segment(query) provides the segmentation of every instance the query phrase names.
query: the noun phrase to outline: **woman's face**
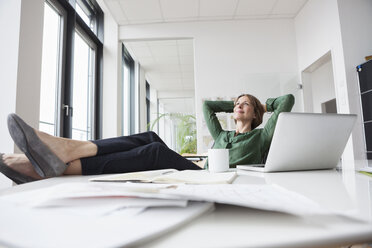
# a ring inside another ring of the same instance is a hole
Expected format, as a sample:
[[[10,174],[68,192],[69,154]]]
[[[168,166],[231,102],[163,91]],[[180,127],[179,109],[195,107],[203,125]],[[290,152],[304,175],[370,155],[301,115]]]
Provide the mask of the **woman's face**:
[[[248,97],[246,96],[241,96],[236,102],[234,107],[234,111],[233,118],[237,121],[252,121],[255,117],[254,111],[254,107],[252,106]]]

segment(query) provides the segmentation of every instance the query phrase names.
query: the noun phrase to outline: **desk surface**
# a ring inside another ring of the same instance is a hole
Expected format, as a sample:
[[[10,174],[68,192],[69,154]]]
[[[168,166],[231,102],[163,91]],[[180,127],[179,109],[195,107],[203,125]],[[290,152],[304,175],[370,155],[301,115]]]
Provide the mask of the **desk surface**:
[[[213,212],[207,213],[187,224],[165,235],[144,243],[140,243],[138,247],[283,247],[312,247],[321,246],[325,247],[366,242],[372,242],[372,177],[352,171],[323,170],[319,171],[292,172],[280,173],[239,172],[234,184],[275,184],[301,194],[318,203],[323,207],[333,210],[346,212],[357,218],[350,218],[338,216],[315,216],[301,217],[280,213],[227,205],[217,204]],[[66,182],[77,182],[86,181],[91,177],[75,176],[48,179],[23,185],[0,191],[0,195],[15,192],[34,189]]]

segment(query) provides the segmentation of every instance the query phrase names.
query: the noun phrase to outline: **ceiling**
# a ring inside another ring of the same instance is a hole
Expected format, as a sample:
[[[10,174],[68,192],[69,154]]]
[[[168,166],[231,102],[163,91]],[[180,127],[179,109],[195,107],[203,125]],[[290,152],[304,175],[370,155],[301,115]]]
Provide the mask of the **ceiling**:
[[[308,0],[104,0],[113,16],[119,25],[125,25],[174,22],[196,21],[231,20],[260,19],[294,18]]]
[[[146,41],[142,41],[124,42],[124,45],[132,56],[134,60],[138,61],[146,73],[146,79],[149,81],[150,85],[159,91],[163,91],[194,90],[194,60],[193,39],[184,39],[182,40],[168,40]]]
[[[195,114],[195,108],[194,99],[192,98],[170,98],[166,99],[159,99],[159,102],[167,112],[172,113],[192,114]]]
[[[306,3],[309,0],[104,0],[109,10],[119,25],[133,25],[159,23],[234,20],[265,19],[294,18]],[[183,39],[181,40],[129,41],[123,42],[132,56],[145,69],[146,77],[152,87],[159,91],[173,91],[182,92],[194,90],[194,51],[192,39]],[[181,101],[177,103],[173,101],[171,104],[163,103],[174,108],[184,109],[187,103]]]

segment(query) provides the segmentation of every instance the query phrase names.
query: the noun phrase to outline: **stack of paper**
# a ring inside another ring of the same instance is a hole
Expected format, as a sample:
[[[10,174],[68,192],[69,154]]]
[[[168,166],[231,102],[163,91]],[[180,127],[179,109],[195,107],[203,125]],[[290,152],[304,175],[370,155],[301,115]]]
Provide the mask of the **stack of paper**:
[[[188,170],[180,171],[173,169],[166,169],[162,170],[146,171],[140,172],[126,173],[107,176],[103,176],[95,178],[90,179],[90,181],[101,182],[141,182],[164,183],[175,183],[198,184],[229,184],[234,180],[236,176],[236,172],[212,173],[208,171],[204,170]]]
[[[0,215],[0,246],[8,247],[67,248],[79,248],[83,247],[96,248],[141,246],[141,242],[145,242],[150,239],[166,233],[195,218],[204,213],[213,209],[213,203],[197,202],[189,203],[187,207],[165,207],[149,208],[144,211],[140,208],[125,208],[124,210],[116,211],[109,215],[98,216],[82,214],[80,217],[64,210],[60,211],[54,208],[28,208],[24,206],[15,206],[0,199],[0,204],[1,208]],[[83,212],[88,210],[81,209]]]
[[[179,197],[160,194],[159,189],[168,187],[163,185],[134,184],[130,183],[126,184],[108,183],[64,183],[55,186],[7,195],[0,197],[0,202],[6,202],[16,206],[20,206],[32,209],[50,209],[60,213],[65,212],[70,214],[98,216],[107,215],[119,210],[121,211],[126,208],[138,208],[138,213],[146,208],[151,207],[186,207],[188,201]]]
[[[235,184],[231,185],[180,185],[176,187],[162,189],[159,191],[165,194],[173,195],[190,200],[200,200],[234,205],[254,208],[272,211],[277,211],[297,215],[329,214],[330,212],[322,208],[317,204],[309,199],[299,194],[274,185],[256,185]]]

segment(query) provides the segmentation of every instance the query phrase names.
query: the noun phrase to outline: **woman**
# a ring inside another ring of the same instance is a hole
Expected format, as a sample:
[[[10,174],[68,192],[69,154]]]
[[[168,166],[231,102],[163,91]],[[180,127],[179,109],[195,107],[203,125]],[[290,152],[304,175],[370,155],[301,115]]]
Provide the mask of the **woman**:
[[[128,136],[92,141],[80,141],[56,137],[47,134],[36,130],[27,125],[20,117],[11,113],[8,117],[8,127],[14,142],[25,154],[0,154],[0,172],[18,184],[61,175],[93,175],[111,173],[119,173],[170,168],[181,170],[190,169],[202,169],[167,147],[163,141],[153,132],[149,132]],[[274,129],[278,114],[283,111],[290,111],[294,102],[293,96],[289,95],[273,99],[268,99],[266,107],[262,105],[255,97],[248,95],[240,95],[235,102],[216,102],[206,101],[203,106],[205,118],[209,129],[215,141],[214,148],[230,148],[230,163],[233,167],[237,164],[257,163],[269,146]],[[223,131],[216,117],[215,112],[223,112],[234,112],[234,118],[236,122],[236,131]],[[275,112],[263,129],[255,129],[262,121],[262,116],[266,109]]]
[[[290,112],[294,104],[294,96],[290,94],[275,98],[269,98],[263,106],[255,96],[244,94],[238,97],[235,102],[229,101],[205,101],[203,107],[204,117],[208,128],[215,142],[213,148],[225,148],[229,149],[229,157],[230,167],[236,167],[237,164],[255,164],[262,163],[262,160],[268,151],[273,135],[278,116],[282,112]],[[222,130],[221,126],[216,116],[215,112],[233,112],[233,117],[236,124],[236,131],[226,131]],[[266,111],[273,112],[270,118],[263,129],[255,128],[261,124],[263,115]]]

